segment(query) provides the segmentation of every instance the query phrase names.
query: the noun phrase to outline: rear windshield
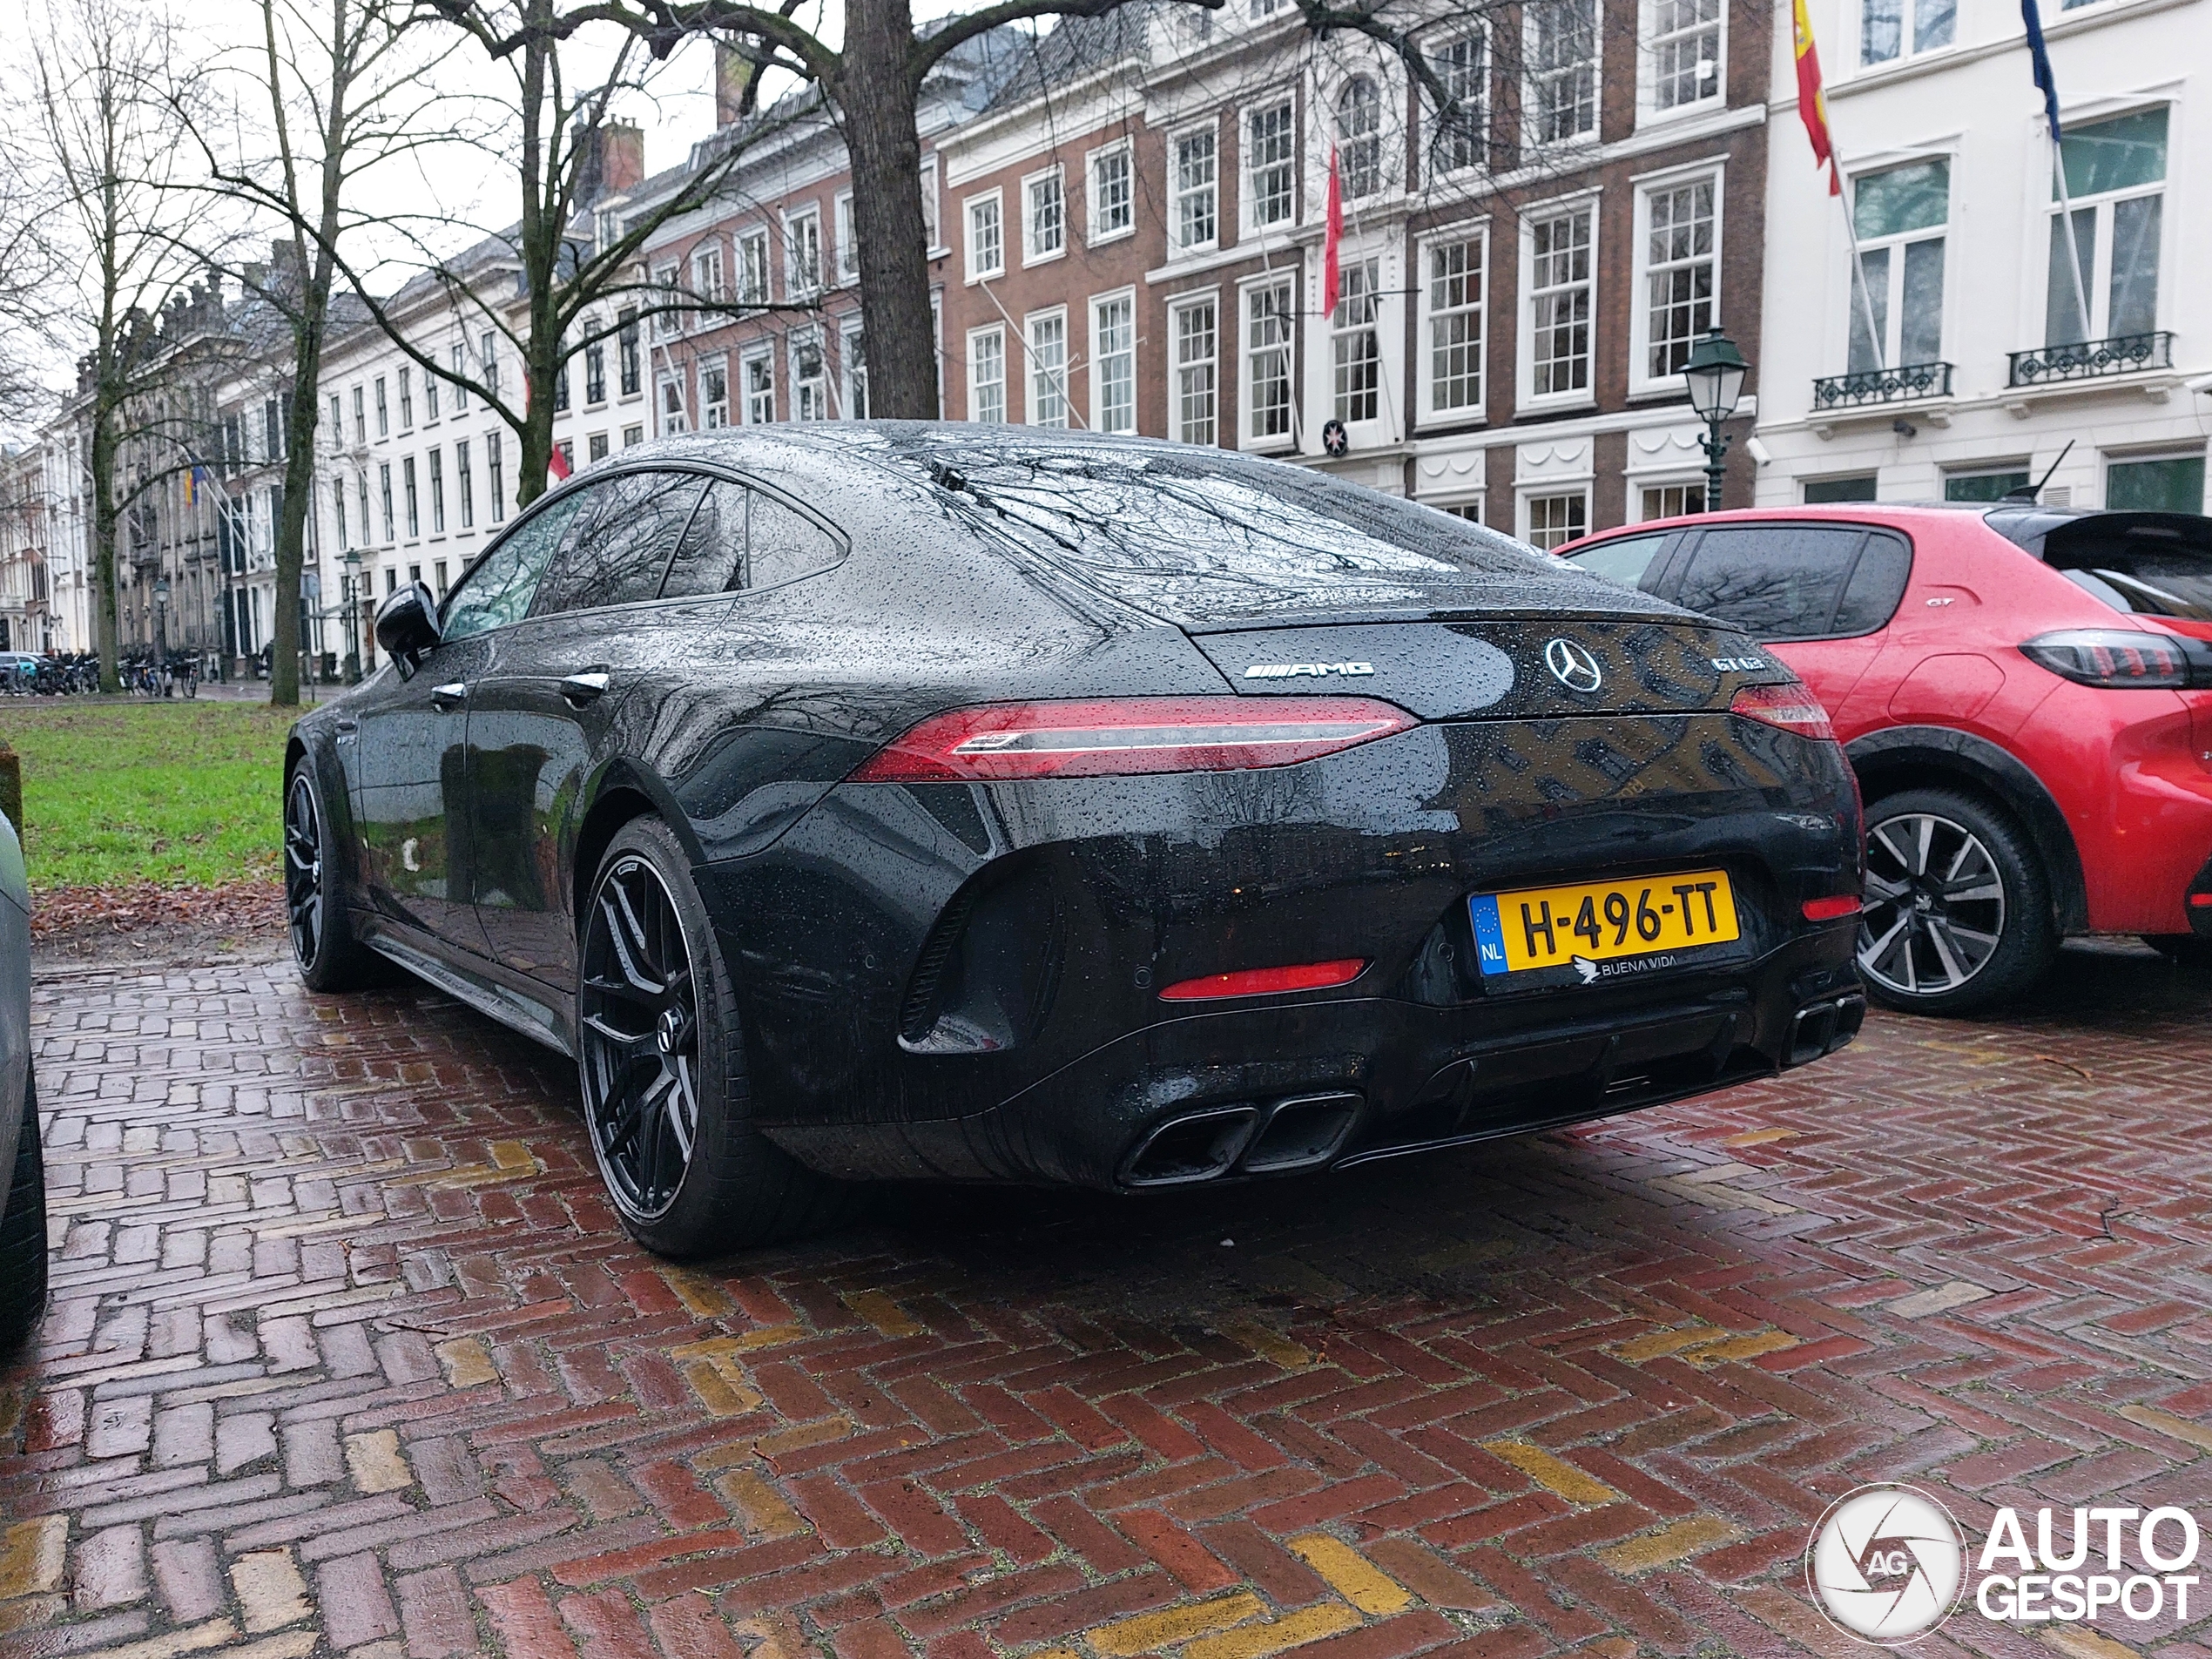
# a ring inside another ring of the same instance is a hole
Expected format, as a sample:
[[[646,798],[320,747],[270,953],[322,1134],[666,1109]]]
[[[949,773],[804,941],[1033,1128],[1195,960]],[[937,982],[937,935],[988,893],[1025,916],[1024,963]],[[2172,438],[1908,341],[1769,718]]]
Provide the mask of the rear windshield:
[[[2181,514],[2098,513],[2082,515],[2040,525],[2040,554],[2047,564],[2118,611],[2212,624],[2212,519]]]

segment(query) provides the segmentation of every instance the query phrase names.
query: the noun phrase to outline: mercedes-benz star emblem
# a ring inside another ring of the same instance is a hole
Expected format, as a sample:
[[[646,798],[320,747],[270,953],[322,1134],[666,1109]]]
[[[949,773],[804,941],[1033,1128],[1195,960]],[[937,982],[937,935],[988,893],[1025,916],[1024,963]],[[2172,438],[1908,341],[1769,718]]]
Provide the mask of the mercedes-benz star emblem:
[[[1587,694],[1598,691],[1603,677],[1596,658],[1585,647],[1564,637],[1551,638],[1545,650],[1545,662],[1552,675],[1570,691]]]

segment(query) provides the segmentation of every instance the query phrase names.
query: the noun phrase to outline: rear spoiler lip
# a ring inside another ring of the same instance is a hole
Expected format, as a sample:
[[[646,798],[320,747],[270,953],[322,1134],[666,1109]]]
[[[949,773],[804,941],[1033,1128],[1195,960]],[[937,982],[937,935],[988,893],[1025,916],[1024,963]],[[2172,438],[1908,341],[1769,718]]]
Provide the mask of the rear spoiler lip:
[[[1399,624],[1555,624],[1566,630],[1584,623],[1653,624],[1712,628],[1737,632],[1742,631],[1687,610],[1655,602],[1649,609],[1579,609],[1571,610],[1540,606],[1523,609],[1449,607],[1417,610],[1350,609],[1316,615],[1300,614],[1293,617],[1258,614],[1235,619],[1180,624],[1183,632],[1192,637],[1273,631],[1308,628]]]

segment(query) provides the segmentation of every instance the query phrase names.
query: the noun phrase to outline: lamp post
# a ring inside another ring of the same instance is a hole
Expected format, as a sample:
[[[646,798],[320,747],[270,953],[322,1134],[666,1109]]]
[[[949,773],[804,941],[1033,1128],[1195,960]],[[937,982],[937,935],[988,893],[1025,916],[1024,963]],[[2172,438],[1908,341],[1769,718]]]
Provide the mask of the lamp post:
[[[347,649],[345,671],[348,685],[359,685],[361,679],[361,624],[354,610],[360,598],[362,561],[358,549],[348,549],[345,555],[344,599],[341,608],[341,615],[346,632]]]
[[[158,658],[165,662],[166,653],[165,621],[171,590],[168,577],[164,575],[158,577],[153,584],[152,591],[156,612],[156,651]]]
[[[1724,473],[1723,459],[1728,443],[1721,427],[1735,412],[1749,366],[1733,342],[1716,328],[1699,335],[1682,371],[1694,412],[1706,423],[1707,434],[1699,440],[1707,459],[1706,511],[1719,510]]]

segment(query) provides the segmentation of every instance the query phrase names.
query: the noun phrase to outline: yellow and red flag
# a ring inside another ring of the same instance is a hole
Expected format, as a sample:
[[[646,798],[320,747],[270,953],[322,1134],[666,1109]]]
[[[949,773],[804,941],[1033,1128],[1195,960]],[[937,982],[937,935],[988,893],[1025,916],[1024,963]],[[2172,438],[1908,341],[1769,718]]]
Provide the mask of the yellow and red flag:
[[[1792,0],[1794,57],[1798,88],[1798,106],[1817,165],[1825,165],[1830,173],[1830,194],[1841,195],[1840,179],[1831,138],[1820,67],[1805,0]]]
[[[1343,230],[1343,206],[1336,149],[1331,148],[1325,202],[1325,218],[1322,256],[1322,281],[1321,312],[1324,316],[1332,315],[1338,302],[1340,282],[1340,246]]]

